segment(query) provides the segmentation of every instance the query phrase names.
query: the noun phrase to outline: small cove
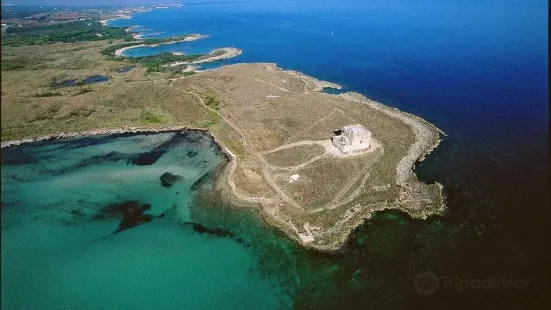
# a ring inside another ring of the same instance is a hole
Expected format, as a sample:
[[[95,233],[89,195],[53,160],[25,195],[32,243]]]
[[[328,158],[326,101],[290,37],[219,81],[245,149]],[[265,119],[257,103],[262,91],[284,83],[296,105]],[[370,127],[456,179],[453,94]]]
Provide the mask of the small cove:
[[[322,90],[323,93],[328,94],[336,95],[347,92],[346,90],[333,88],[331,87],[324,87]]]

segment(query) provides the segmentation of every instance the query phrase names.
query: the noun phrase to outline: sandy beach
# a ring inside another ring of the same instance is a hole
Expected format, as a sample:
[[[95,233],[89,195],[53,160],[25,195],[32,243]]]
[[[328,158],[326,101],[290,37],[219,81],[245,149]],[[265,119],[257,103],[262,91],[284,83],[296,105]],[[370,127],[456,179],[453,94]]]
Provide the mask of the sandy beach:
[[[131,49],[135,48],[149,46],[144,44],[139,44],[134,46],[124,47],[119,49],[114,52],[115,56],[123,56],[123,53],[128,50]]]

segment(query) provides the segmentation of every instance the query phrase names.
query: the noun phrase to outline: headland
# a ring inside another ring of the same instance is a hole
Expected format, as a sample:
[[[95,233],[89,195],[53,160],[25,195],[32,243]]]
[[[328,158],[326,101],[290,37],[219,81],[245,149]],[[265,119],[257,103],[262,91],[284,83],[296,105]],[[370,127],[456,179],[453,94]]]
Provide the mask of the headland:
[[[281,230],[304,247],[329,252],[342,251],[351,232],[374,212],[386,209],[399,209],[418,219],[443,212],[444,204],[441,185],[420,183],[413,171],[413,166],[439,144],[441,132],[436,127],[420,118],[373,101],[359,94],[350,92],[336,95],[322,93],[324,87],[340,89],[339,85],[309,77],[299,72],[280,69],[275,64],[265,63],[228,65],[201,73],[188,72],[173,64],[172,59],[186,55],[168,55],[161,66],[155,58],[155,67],[132,61],[126,57],[115,57],[103,51],[128,43],[121,41],[97,40],[73,43],[51,43],[30,51],[24,46],[5,46],[2,51],[2,147],[41,140],[79,135],[119,133],[130,131],[160,131],[193,128],[207,131],[214,136],[230,160],[216,178],[216,195],[236,207],[253,207],[266,223]],[[344,156],[330,143],[335,131],[352,124],[359,124],[371,131],[373,139],[369,150]],[[109,82],[59,88],[52,81],[80,78],[101,73],[110,77]],[[241,54],[239,49],[224,48],[208,54],[185,60],[184,65],[220,59]],[[119,69],[133,64],[137,66],[133,71],[121,73]]]

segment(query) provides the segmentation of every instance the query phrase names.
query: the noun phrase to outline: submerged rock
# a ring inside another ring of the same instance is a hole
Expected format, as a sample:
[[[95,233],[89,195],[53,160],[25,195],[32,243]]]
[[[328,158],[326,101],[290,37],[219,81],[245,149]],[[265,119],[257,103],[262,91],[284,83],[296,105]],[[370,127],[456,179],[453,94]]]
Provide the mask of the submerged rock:
[[[134,158],[130,159],[128,162],[134,165],[144,166],[145,165],[151,165],[158,161],[160,157],[170,150],[172,147],[188,141],[185,133],[174,133],[174,135],[168,140],[157,146],[152,150],[145,152],[137,154]]]
[[[1,165],[4,166],[17,165],[21,165],[37,163],[38,160],[32,153],[22,150],[15,149],[10,152],[2,152],[1,157],[0,155],[1,161]]]
[[[174,184],[175,183],[183,180],[183,177],[181,176],[172,174],[168,172],[165,172],[160,178],[162,186],[168,188],[172,187]]]
[[[100,211],[93,219],[104,219],[114,217],[123,218],[117,229],[115,233],[134,227],[147,222],[150,222],[153,218],[152,216],[144,213],[144,212],[152,208],[150,204],[144,204],[141,208],[139,203],[135,201],[127,201],[120,204],[114,205],[109,206],[102,209]]]
[[[192,225],[194,231],[199,233],[202,234],[206,233],[207,234],[219,237],[234,237],[234,234],[228,231],[219,228],[211,229],[199,224],[195,223],[188,223]]]
[[[166,153],[166,150],[154,150],[149,152],[141,153],[134,158],[128,161],[134,165],[144,166],[145,165],[151,165],[155,163],[162,155]]]

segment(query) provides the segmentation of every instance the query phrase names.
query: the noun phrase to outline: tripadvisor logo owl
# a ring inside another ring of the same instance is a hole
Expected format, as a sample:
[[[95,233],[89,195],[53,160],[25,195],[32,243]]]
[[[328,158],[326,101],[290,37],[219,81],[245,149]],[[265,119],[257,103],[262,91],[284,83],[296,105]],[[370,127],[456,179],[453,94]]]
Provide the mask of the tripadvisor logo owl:
[[[423,271],[416,276],[414,280],[414,285],[416,292],[420,295],[426,296],[434,294],[437,290],[439,285],[438,281],[439,281],[438,277],[433,272],[429,271]]]

